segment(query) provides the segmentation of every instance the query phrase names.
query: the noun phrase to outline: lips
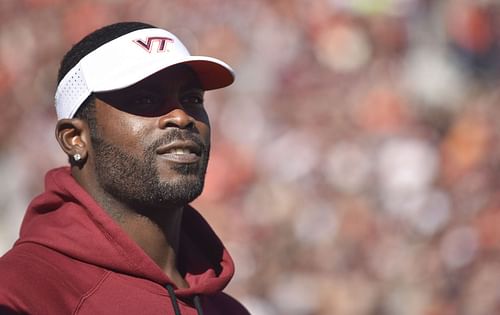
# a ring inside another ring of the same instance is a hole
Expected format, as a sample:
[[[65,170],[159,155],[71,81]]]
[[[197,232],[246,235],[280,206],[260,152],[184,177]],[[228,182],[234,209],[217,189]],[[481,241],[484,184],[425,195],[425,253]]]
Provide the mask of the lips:
[[[155,151],[161,158],[172,162],[179,163],[195,163],[199,161],[201,156],[202,149],[200,145],[193,141],[175,141],[165,145],[161,146]]]

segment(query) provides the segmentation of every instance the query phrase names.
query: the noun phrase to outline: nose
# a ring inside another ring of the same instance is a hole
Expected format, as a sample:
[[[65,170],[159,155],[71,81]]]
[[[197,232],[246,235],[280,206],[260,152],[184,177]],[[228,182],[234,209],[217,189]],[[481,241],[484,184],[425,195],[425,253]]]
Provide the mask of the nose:
[[[189,129],[194,127],[195,123],[195,119],[187,113],[181,108],[175,108],[159,118],[159,128],[164,129],[170,127],[174,127],[182,129]]]

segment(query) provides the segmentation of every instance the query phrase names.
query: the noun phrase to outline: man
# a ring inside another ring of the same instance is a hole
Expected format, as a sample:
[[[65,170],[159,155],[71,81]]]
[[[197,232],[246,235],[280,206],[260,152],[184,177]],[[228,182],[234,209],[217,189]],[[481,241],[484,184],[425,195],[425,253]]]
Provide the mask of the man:
[[[229,86],[234,80],[232,69],[221,61],[209,57],[191,56],[180,41],[173,34],[148,24],[129,22],[110,25],[94,32],[83,39],[68,52],[61,63],[55,100],[57,115],[56,137],[62,149],[69,157],[70,166],[48,171],[45,181],[46,191],[31,201],[22,225],[19,239],[11,250],[0,259],[0,313],[21,314],[249,314],[237,301],[222,292],[233,275],[234,267],[228,252],[206,222],[188,203],[195,199],[202,191],[210,146],[210,126],[203,102],[204,91]]]

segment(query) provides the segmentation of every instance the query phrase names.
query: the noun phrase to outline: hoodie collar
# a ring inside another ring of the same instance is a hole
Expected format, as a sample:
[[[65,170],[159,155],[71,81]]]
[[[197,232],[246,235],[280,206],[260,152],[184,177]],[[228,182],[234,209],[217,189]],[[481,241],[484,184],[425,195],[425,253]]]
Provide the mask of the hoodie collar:
[[[172,283],[164,273],[144,252],[72,177],[68,166],[49,171],[45,178],[45,192],[35,198],[29,206],[21,227],[20,238],[15,245],[27,242],[37,243],[62,253],[77,260],[121,273],[151,280],[163,286]],[[223,290],[234,274],[234,267],[232,259],[220,240],[199,213],[188,205],[184,212],[181,232],[179,262],[180,269],[185,275],[190,288],[174,290],[177,296],[184,297],[200,294],[213,294]]]

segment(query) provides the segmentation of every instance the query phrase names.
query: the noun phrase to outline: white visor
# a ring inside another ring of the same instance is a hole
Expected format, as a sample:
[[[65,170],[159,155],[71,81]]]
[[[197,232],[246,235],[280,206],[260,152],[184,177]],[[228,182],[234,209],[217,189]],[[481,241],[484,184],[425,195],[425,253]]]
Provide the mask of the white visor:
[[[230,85],[234,80],[233,70],[226,63],[214,58],[202,56],[191,56],[187,49],[176,36],[166,30],[155,28],[149,28],[131,32],[113,40],[101,46],[84,57],[65,75],[58,85],[55,96],[55,104],[58,119],[72,118],[82,104],[92,92],[100,92],[116,90],[128,87],[168,67],[179,64],[188,64],[196,73],[204,90],[210,90],[224,87]]]

